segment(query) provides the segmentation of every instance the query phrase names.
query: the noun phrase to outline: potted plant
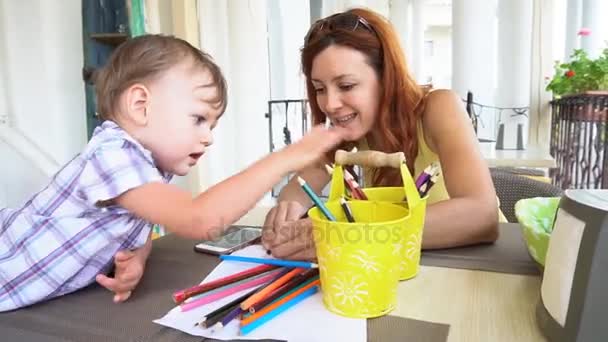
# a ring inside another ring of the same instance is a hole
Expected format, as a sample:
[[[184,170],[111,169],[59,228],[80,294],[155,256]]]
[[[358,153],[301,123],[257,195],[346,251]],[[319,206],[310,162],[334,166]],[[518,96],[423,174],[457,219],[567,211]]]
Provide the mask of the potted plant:
[[[587,52],[581,49],[576,49],[572,55],[570,61],[566,63],[557,61],[555,65],[555,74],[547,86],[545,90],[552,91],[555,98],[557,99],[563,96],[583,94],[588,93],[592,94],[603,93],[608,94],[608,49],[607,47],[597,59],[589,59]]]

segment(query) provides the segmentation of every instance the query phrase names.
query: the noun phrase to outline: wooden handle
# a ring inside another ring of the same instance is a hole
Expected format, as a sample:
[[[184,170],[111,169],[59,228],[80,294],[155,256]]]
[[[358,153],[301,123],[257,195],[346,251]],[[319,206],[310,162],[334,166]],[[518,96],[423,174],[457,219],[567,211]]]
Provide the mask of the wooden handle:
[[[378,151],[371,151],[349,152],[342,150],[337,150],[335,154],[335,163],[342,165],[357,165],[376,168],[383,167],[387,167],[400,168],[401,163],[405,162],[405,157],[403,152],[397,152],[389,154]]]

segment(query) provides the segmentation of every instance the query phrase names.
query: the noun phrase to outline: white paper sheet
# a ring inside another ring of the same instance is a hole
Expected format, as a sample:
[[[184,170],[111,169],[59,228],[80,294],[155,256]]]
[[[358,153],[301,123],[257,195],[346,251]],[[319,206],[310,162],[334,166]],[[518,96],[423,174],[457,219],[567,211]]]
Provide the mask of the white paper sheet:
[[[312,342],[339,341],[362,342],[367,341],[367,325],[365,319],[353,319],[340,316],[328,311],[322,303],[322,296],[319,292],[299,303],[247,335],[240,336],[238,330],[239,324],[238,320],[234,320],[221,330],[204,329],[194,324],[201,320],[203,316],[251,290],[249,289],[225,298],[219,301],[202,306],[186,312],[181,312],[180,307],[175,307],[163,317],[153,322],[182,331],[188,334],[224,340],[237,339],[273,339],[286,340],[290,342]],[[206,282],[219,278],[256,266],[250,263],[223,261],[202,282]],[[261,245],[254,245],[233,253],[237,255],[268,258]],[[189,284],[184,284],[185,288]]]

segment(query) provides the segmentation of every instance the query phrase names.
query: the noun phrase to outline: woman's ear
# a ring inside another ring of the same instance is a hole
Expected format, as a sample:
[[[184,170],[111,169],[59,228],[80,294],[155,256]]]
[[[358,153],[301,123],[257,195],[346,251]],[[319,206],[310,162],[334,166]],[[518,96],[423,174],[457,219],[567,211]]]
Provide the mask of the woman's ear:
[[[149,116],[148,118],[147,107],[149,106],[150,98],[150,93],[146,86],[140,83],[138,83],[131,86],[125,91],[126,109],[126,113],[129,120],[130,120],[139,126],[145,126],[148,122]]]

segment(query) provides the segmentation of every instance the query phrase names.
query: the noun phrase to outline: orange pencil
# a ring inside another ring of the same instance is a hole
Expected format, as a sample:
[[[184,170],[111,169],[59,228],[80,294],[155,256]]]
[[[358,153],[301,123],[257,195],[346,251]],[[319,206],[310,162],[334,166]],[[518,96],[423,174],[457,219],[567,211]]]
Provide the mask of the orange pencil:
[[[265,298],[269,294],[303,271],[305,269],[299,268],[294,268],[294,269],[275,281],[267,286],[259,292],[253,295],[243,302],[240,306],[242,310],[248,310],[249,308]]]
[[[245,318],[240,321],[241,326],[248,324],[252,322],[278,307],[307,290],[315,286],[320,285],[320,280],[316,279],[308,284],[273,303],[265,307],[261,310]]]

